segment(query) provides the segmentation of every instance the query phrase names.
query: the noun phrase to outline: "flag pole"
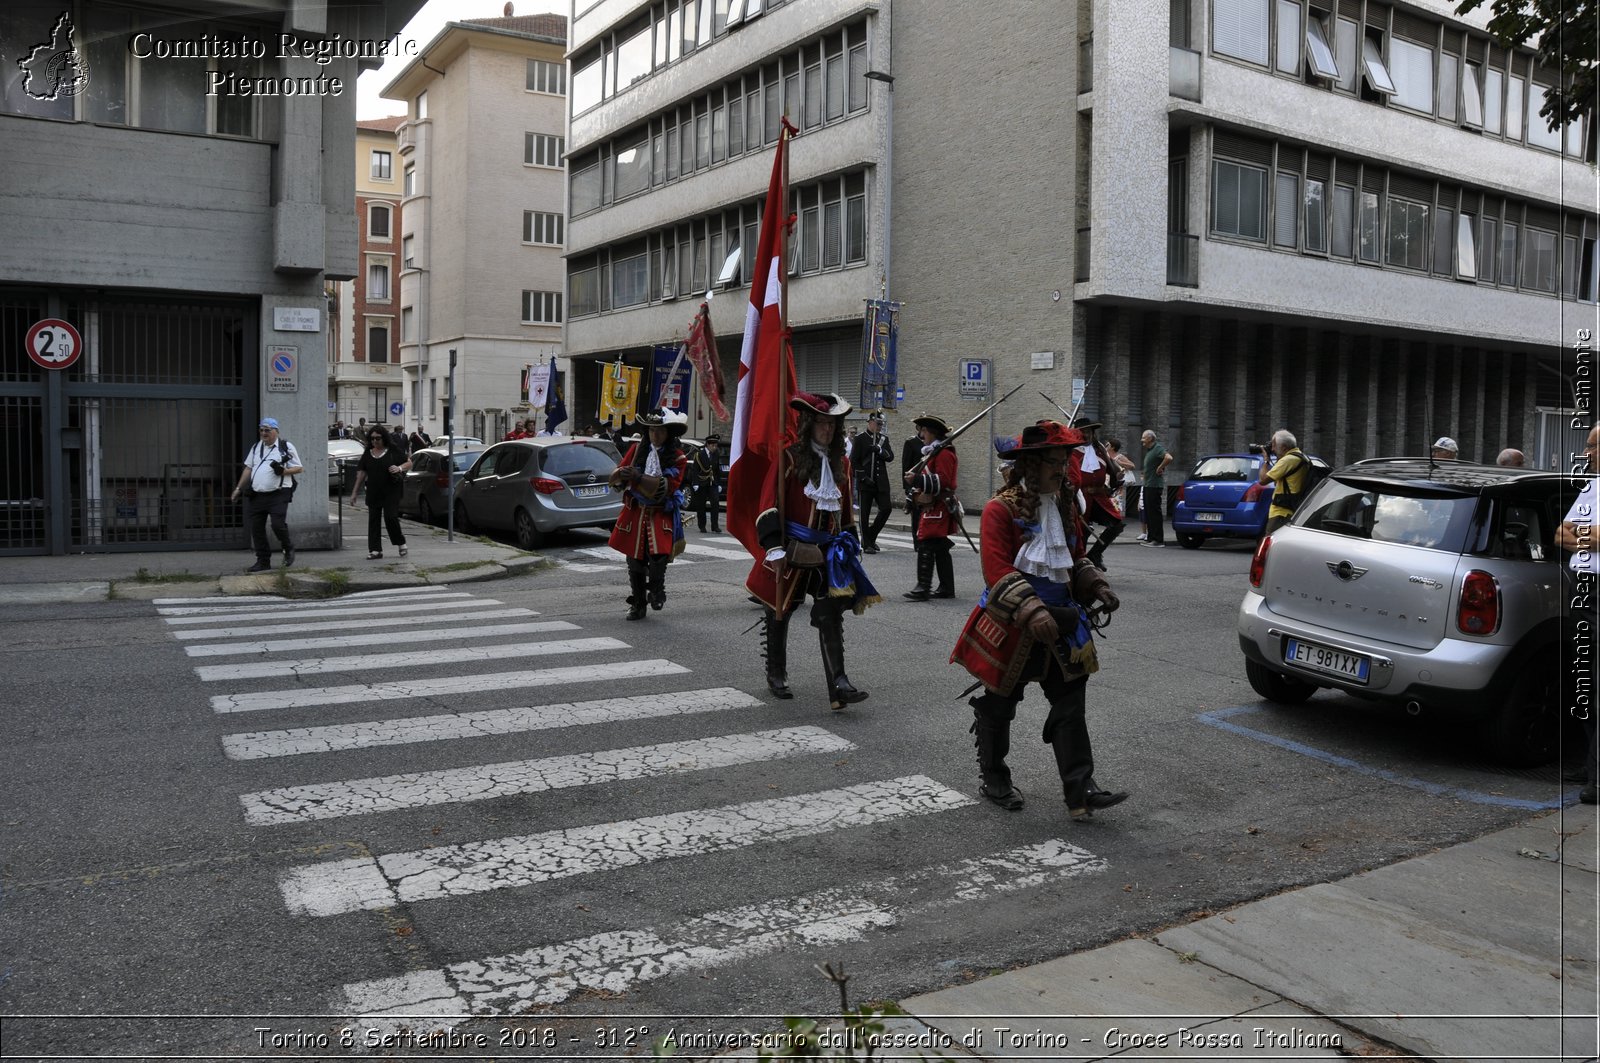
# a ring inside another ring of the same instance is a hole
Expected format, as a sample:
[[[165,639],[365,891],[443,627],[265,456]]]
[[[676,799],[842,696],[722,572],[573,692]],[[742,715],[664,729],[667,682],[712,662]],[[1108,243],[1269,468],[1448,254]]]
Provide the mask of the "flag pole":
[[[776,262],[779,273],[780,303],[780,338],[778,375],[779,397],[775,406],[777,422],[775,437],[780,446],[774,464],[776,517],[781,536],[780,545],[787,539],[784,484],[785,432],[790,385],[788,367],[792,361],[788,319],[788,274],[787,249],[789,222],[789,158],[787,147],[791,127],[786,116],[781,119],[778,149],[782,155],[782,201],[778,207],[779,226],[776,235]],[[781,617],[786,610],[787,602],[783,593],[784,560],[780,559],[774,567],[775,591]]]

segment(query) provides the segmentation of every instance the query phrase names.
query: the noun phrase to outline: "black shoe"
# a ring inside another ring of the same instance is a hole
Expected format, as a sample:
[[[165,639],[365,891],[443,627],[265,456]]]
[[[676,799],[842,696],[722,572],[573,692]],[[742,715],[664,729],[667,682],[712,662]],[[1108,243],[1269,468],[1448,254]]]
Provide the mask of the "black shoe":
[[[1103,790],[1092,790],[1086,794],[1086,804],[1089,809],[1096,810],[1109,808],[1121,803],[1130,796],[1128,792],[1119,791],[1115,792]]]
[[[646,615],[646,611],[644,601],[630,604],[625,619],[629,621],[635,621],[644,619]]]
[[[294,564],[296,555],[293,546],[284,548],[284,568],[290,567]]]
[[[934,599],[952,599],[956,597],[955,592],[951,589],[940,589],[928,596]]]
[[[786,700],[793,699],[794,695],[791,689],[787,684],[786,677],[779,677],[768,675],[767,680],[769,691],[777,698]]]
[[[909,600],[916,601],[927,601],[930,597],[930,592],[928,588],[918,587],[910,591],[904,593],[903,597]]]
[[[875,543],[868,543],[862,546],[862,554],[875,554],[879,553],[879,549]]]
[[[1595,785],[1586,785],[1580,792],[1579,799],[1582,804],[1593,805],[1600,804],[1600,792]]]
[[[257,573],[271,570],[271,566],[270,561],[259,560],[245,571],[248,573]]]
[[[988,783],[980,784],[980,795],[1008,811],[1018,811],[1024,807],[1024,800],[1022,792],[1013,785],[1003,791],[999,786],[991,788]]]

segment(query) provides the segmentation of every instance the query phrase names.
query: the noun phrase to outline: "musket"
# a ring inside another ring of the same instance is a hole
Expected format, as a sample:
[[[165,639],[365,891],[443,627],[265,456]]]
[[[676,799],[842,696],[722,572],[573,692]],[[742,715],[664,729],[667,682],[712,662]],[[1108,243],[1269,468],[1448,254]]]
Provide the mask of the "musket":
[[[1074,419],[1072,414],[1049,396],[1039,390],[1038,394],[1061,412],[1065,416],[1068,418],[1068,425],[1070,428],[1070,422]]]
[[[955,439],[1022,388],[1025,384],[1019,384],[957,428],[951,431],[942,439],[935,442],[929,452],[907,471],[908,475],[920,472],[935,454],[953,444]]]
[[[1086,397],[1089,385],[1091,384],[1094,376],[1097,372],[1098,364],[1091,371],[1090,375],[1085,382],[1083,393],[1073,411],[1069,416],[1068,427],[1076,419]]]

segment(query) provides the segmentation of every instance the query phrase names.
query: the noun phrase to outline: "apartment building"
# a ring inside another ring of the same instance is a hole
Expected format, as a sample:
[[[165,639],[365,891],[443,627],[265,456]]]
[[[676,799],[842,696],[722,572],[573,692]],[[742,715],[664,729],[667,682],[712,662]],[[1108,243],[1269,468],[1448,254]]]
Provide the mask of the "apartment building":
[[[260,416],[274,416],[307,465],[288,517],[301,549],[335,545],[326,515],[327,284],[356,276],[359,263],[352,174],[356,77],[377,64],[422,0],[371,0],[353,5],[311,0],[265,0],[221,12],[209,2],[117,3],[94,0],[25,0],[0,7],[0,339],[0,554],[246,545],[240,507],[228,499]]]
[[[402,217],[398,277],[401,362],[409,421],[423,421],[432,435],[443,432],[450,377],[450,351],[455,350],[456,433],[498,440],[513,420],[529,414],[520,393],[522,368],[555,361],[562,370],[562,327],[565,317],[565,217],[566,19],[558,14],[451,21],[385,89],[383,96],[408,103],[408,116],[399,129]]]
[[[575,359],[579,411],[590,412],[602,362],[645,363],[651,347],[683,336],[698,292],[719,288],[712,312],[728,370],[736,359],[754,235],[781,115],[801,129],[791,146],[790,320],[801,387],[858,394],[863,301],[888,289],[900,313],[900,402],[889,431],[909,436],[911,416],[929,410],[955,423],[981,407],[958,380],[962,359],[988,359],[995,390],[1028,384],[1006,405],[1002,425],[1061,414],[1039,394],[1070,403],[1073,380],[1087,380],[1084,408],[1131,444],[1148,426],[1184,459],[1261,440],[1281,426],[1333,461],[1421,451],[1438,434],[1458,438],[1465,457],[1490,459],[1507,444],[1553,462],[1571,444],[1556,428],[1572,394],[1566,347],[1595,318],[1596,208],[1592,128],[1546,131],[1536,115],[1552,73],[1488,40],[1481,12],[1463,21],[1449,3],[1279,0],[1020,0],[1001,9],[942,0],[662,0],[609,0],[572,11],[568,353]],[[993,481],[982,444],[969,444],[968,501],[979,501]],[[722,277],[723,258],[736,246],[747,256],[731,279]]]
[[[400,366],[399,329],[398,254],[402,232],[398,132],[404,116],[357,121],[355,143],[355,209],[360,238],[358,271],[354,279],[334,283],[330,311],[329,421],[406,422],[404,381]],[[394,404],[401,404],[401,413],[394,413]]]

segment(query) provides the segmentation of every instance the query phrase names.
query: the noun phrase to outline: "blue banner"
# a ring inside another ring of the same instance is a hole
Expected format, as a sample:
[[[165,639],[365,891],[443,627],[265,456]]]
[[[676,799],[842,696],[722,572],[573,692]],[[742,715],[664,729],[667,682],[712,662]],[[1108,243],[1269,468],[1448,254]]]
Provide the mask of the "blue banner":
[[[863,357],[860,402],[864,409],[887,408],[891,409],[896,407],[898,312],[902,304],[883,300],[867,300],[863,337]]]
[[[680,345],[656,345],[653,350],[653,364],[649,408],[662,408],[687,413],[692,379],[692,366],[687,356],[679,360]],[[671,382],[667,379],[675,361],[679,367]]]
[[[545,428],[547,432],[554,432],[557,426],[569,419],[564,396],[564,373],[552,368],[547,394],[547,403],[545,408],[546,418]]]

